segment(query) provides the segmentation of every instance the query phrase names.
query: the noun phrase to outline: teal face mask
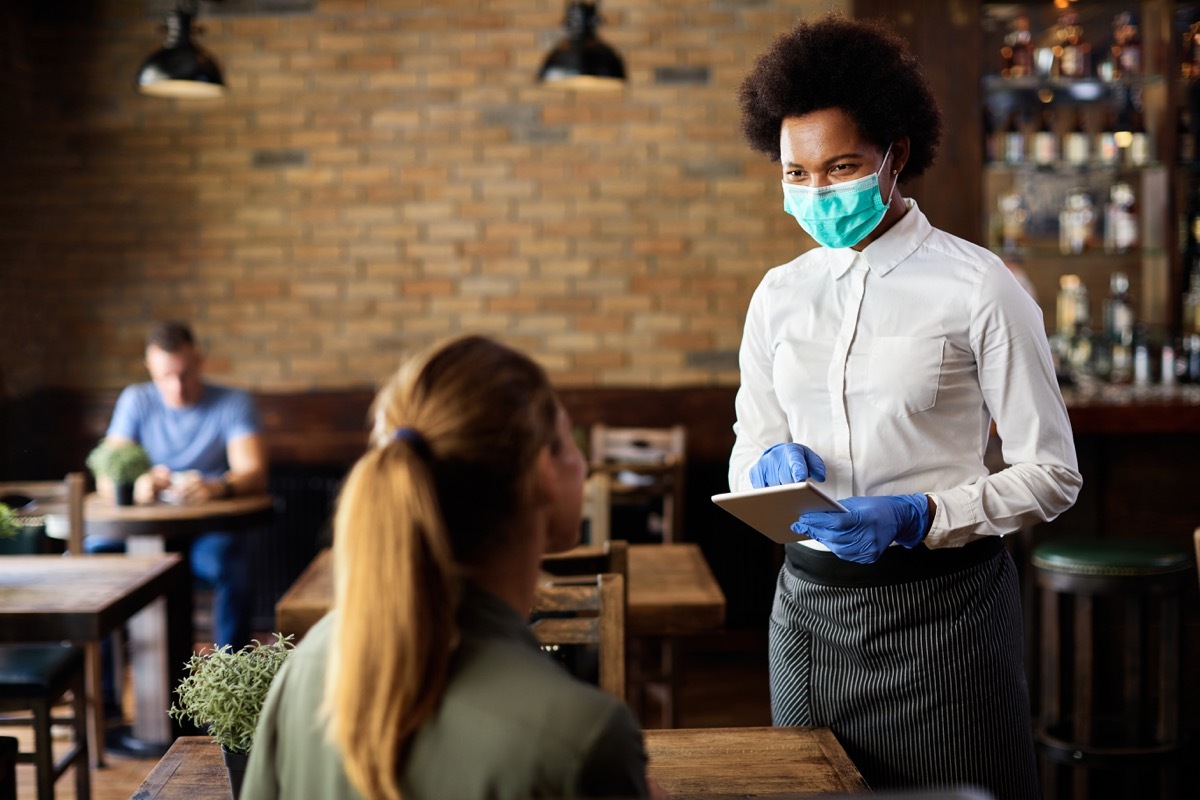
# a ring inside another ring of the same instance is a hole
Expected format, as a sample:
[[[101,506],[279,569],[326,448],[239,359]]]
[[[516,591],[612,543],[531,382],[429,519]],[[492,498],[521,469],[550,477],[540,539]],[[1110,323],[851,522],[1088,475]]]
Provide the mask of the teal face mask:
[[[877,227],[890,205],[882,200],[878,178],[879,171],[861,179],[816,188],[783,182],[785,200],[784,208],[817,243],[827,248],[847,248],[858,244]],[[886,164],[891,146],[889,145],[880,169]],[[893,182],[893,191],[898,177]]]

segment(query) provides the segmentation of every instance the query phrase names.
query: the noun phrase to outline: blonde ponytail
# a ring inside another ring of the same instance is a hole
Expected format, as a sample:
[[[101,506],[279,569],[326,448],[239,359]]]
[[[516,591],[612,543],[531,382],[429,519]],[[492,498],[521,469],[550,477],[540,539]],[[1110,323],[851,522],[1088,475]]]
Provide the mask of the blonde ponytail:
[[[504,543],[496,533],[527,501],[526,484],[537,449],[553,441],[557,405],[543,371],[526,356],[482,337],[466,337],[449,342],[403,368],[375,399],[373,446],[355,465],[342,488],[334,520],[335,607],[337,612],[323,711],[329,721],[328,738],[341,754],[347,778],[366,799],[399,800],[403,767],[414,736],[440,706],[458,633],[456,622],[464,566],[483,560],[488,547]]]

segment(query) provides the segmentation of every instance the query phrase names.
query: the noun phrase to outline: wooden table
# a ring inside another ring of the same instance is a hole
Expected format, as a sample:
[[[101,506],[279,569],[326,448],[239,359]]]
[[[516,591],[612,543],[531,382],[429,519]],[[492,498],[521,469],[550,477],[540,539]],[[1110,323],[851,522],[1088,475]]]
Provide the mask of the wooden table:
[[[125,540],[128,556],[151,556],[175,551],[183,561],[189,578],[184,584],[190,589],[189,543],[196,536],[216,530],[225,531],[251,530],[270,519],[273,504],[270,496],[266,494],[208,501],[194,504],[157,503],[149,505],[118,506],[111,499],[92,494],[85,499],[84,516],[87,534]],[[158,658],[164,628],[187,643],[189,653],[194,642],[190,600],[187,614],[174,615],[168,620],[164,607],[154,607],[132,619],[128,627],[130,659],[134,672],[138,671],[140,658]],[[135,679],[133,683],[135,719],[161,712],[170,698],[161,696],[156,686],[143,684]],[[149,740],[149,744],[170,742],[169,729],[164,728]],[[133,740],[145,740],[143,736],[134,731]]]
[[[645,744],[649,757],[648,773],[670,794],[673,800],[693,798],[782,797],[826,793],[867,793],[866,783],[828,728],[748,728],[645,730]],[[232,794],[218,745],[207,737],[179,737],[133,795],[134,800],[148,800],[185,797],[189,800],[231,800]]]
[[[149,540],[129,543],[139,548],[156,547],[161,552],[169,541],[184,540],[215,530],[227,531],[242,530],[260,525],[270,519],[273,499],[266,494],[214,500],[193,504],[156,503],[148,505],[118,506],[112,500],[93,493],[85,499],[84,514],[88,535],[99,535],[107,538]]]
[[[629,636],[672,636],[702,633],[719,629],[724,621],[726,600],[698,545],[692,543],[631,545],[628,549],[628,567],[626,629]],[[326,548],[320,552],[276,604],[276,627],[281,632],[295,634],[298,639],[333,607],[332,552]]]
[[[167,626],[168,617],[190,616],[191,606],[188,575],[181,557],[170,553],[147,556],[97,555],[87,556],[33,555],[0,557],[0,642],[25,642],[67,640],[80,644],[98,642],[130,618],[150,617],[145,629],[152,633],[148,648],[133,659],[134,682],[153,703],[138,705],[132,727],[137,738],[165,746],[172,736],[167,714],[171,693],[192,645]],[[98,676],[90,676],[89,685],[98,690]],[[93,702],[99,702],[97,690]]]

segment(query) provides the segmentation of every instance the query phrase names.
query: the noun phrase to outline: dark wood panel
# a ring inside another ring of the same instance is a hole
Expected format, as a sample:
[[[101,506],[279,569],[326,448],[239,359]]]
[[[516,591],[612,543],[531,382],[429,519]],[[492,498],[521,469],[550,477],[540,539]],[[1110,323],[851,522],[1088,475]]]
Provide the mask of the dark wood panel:
[[[853,0],[852,9],[855,18],[885,18],[909,44],[910,48],[922,65],[944,114],[944,126],[939,155],[932,168],[922,177],[905,186],[905,195],[914,197],[935,227],[973,242],[985,244],[981,205],[983,152],[982,143],[981,60],[979,55],[982,38],[980,3],[973,0],[951,0],[933,11],[928,0]]]

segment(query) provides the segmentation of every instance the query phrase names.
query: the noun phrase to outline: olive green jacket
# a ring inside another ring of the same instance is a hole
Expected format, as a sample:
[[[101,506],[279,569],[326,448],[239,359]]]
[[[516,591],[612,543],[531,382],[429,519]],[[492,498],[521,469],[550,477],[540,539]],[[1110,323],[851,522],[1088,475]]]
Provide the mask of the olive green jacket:
[[[459,616],[462,639],[453,661],[450,681],[438,712],[416,735],[400,784],[404,800],[448,800],[599,797],[613,798],[646,797],[646,758],[640,731],[627,705],[572,676],[540,649],[524,618],[497,598],[477,590],[466,591]],[[275,678],[262,710],[241,795],[242,800],[273,798],[327,800],[359,797],[343,773],[340,757],[325,739],[325,726],[319,716],[334,619],[331,613],[312,628]]]

